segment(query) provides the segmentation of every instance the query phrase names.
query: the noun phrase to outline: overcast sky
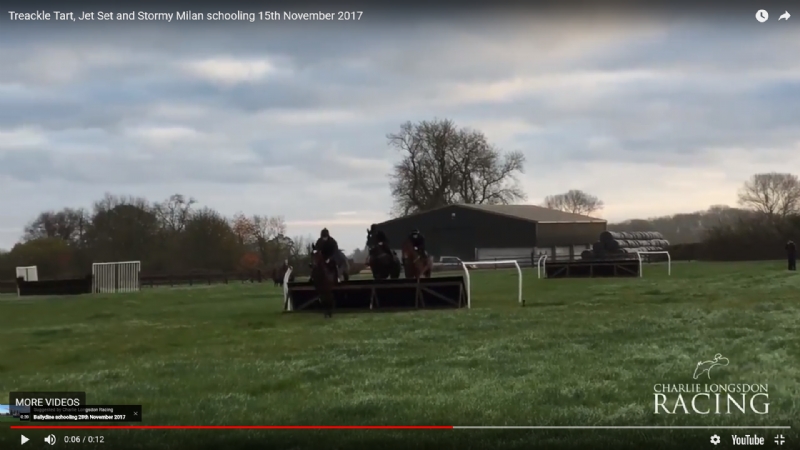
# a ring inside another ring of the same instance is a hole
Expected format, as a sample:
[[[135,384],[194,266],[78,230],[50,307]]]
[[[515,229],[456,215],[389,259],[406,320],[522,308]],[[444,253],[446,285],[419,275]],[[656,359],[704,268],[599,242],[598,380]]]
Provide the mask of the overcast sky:
[[[386,219],[391,206],[387,175],[397,157],[385,140],[403,122],[445,117],[482,131],[502,149],[524,151],[528,161],[521,181],[531,203],[570,189],[582,189],[603,198],[607,208],[597,215],[612,221],[700,210],[714,204],[735,204],[737,187],[752,173],[766,171],[800,172],[800,12],[789,21],[778,21],[778,10],[762,25],[750,10],[720,18],[607,15],[576,11],[569,15],[524,13],[447,16],[399,15],[393,20],[365,15],[360,22],[195,24],[165,23],[105,24],[10,23],[6,14],[0,24],[0,248],[10,248],[19,237],[23,226],[41,210],[89,206],[106,192],[142,196],[155,201],[180,192],[229,216],[237,212],[285,216],[291,235],[317,234],[326,225],[347,251],[363,244],[365,226]]]

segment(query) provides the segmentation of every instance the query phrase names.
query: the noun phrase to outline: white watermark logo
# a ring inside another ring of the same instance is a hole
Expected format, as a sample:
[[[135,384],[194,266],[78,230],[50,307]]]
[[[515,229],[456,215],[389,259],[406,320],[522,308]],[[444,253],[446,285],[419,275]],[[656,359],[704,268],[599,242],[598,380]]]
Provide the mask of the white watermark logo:
[[[709,380],[711,378],[710,373],[711,369],[717,366],[726,366],[729,364],[729,360],[721,355],[722,354],[717,353],[713,360],[706,361],[702,362],[698,362],[694,372],[693,379],[697,380],[701,375],[706,374]]]
[[[691,384],[654,384],[654,414],[697,414],[701,415],[716,414],[753,414],[764,415],[769,413],[769,401],[768,384],[750,383],[695,383]],[[722,367],[727,367],[730,361],[721,354],[717,353],[712,360],[697,362],[692,379],[697,380],[703,378],[710,380],[712,370],[716,373]]]

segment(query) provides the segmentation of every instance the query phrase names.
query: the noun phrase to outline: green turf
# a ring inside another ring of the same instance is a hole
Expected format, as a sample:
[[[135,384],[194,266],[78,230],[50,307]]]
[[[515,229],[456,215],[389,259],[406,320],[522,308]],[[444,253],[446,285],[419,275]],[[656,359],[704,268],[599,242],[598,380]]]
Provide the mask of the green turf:
[[[281,314],[280,289],[268,284],[236,284],[186,288],[147,288],[142,293],[22,300],[0,296],[0,393],[15,390],[87,391],[89,404],[144,404],[144,424],[207,425],[708,425],[797,425],[800,388],[800,339],[797,332],[800,315],[800,275],[787,272],[779,262],[761,263],[676,263],[669,278],[665,266],[646,266],[644,279],[586,279],[536,280],[536,270],[524,269],[524,309],[516,303],[516,271],[473,271],[473,306],[472,310],[338,315],[328,320],[317,314]],[[262,448],[343,448],[353,444],[372,448],[400,442],[404,448],[530,448],[535,444],[582,448],[603,443],[616,448],[665,447],[682,438],[705,445],[712,431],[623,430],[611,431],[482,431],[147,431],[91,432],[106,436],[103,448]],[[730,358],[730,365],[713,373],[715,383],[769,383],[770,410],[768,415],[654,415],[653,385],[659,383],[691,383],[696,361],[710,359],[716,352]],[[19,434],[2,425],[0,447],[19,444]],[[725,445],[736,432],[719,431]],[[771,446],[774,431],[759,431]],[[26,432],[26,436],[40,440],[46,432]],[[780,432],[796,444],[795,430]]]

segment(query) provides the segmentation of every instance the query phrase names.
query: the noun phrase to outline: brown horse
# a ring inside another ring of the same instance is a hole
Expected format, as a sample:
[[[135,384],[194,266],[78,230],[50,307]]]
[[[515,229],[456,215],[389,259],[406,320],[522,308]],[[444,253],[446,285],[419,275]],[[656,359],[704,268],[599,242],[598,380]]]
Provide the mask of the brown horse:
[[[326,310],[325,317],[332,317],[332,313],[335,306],[335,299],[333,293],[333,288],[336,283],[336,275],[322,256],[321,252],[312,245],[311,281],[314,286],[320,302]]]
[[[378,241],[372,230],[368,229],[366,246],[368,251],[366,263],[369,267],[375,280],[381,280],[389,278],[394,279],[399,279],[402,268],[402,264],[394,253],[384,244]]]
[[[414,246],[410,239],[405,241],[402,252],[403,256],[403,265],[406,278],[412,278],[419,279],[423,277],[430,278],[433,264],[433,262],[429,255],[424,257],[421,254]]]

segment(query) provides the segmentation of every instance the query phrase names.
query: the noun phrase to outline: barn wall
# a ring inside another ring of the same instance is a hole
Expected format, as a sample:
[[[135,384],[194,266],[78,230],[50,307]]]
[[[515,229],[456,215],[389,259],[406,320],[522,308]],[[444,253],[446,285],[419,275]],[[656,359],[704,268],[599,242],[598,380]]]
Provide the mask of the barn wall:
[[[495,214],[456,205],[382,223],[377,225],[386,232],[393,248],[399,249],[413,228],[418,228],[426,237],[429,252],[434,256],[455,256],[465,260],[476,259],[476,249],[484,249],[482,253],[492,252],[499,255],[510,251],[517,252],[521,249],[537,249],[537,252],[569,258],[579,255],[574,246],[586,245],[597,241],[599,234],[606,229],[606,223],[536,223],[521,219]]]
[[[529,259],[531,254],[535,249],[532,247],[509,247],[505,248],[477,248],[476,260],[518,259]]]
[[[413,228],[418,228],[425,235],[429,253],[437,257],[444,256],[455,256],[465,260],[475,259],[475,248],[532,248],[536,246],[536,224],[525,220],[502,216],[459,206],[452,206],[424,213],[383,223],[378,225],[387,235],[393,248],[399,248]]]
[[[601,232],[606,231],[607,223],[538,223],[538,247],[561,247],[570,246],[578,244],[590,244],[596,242]]]

